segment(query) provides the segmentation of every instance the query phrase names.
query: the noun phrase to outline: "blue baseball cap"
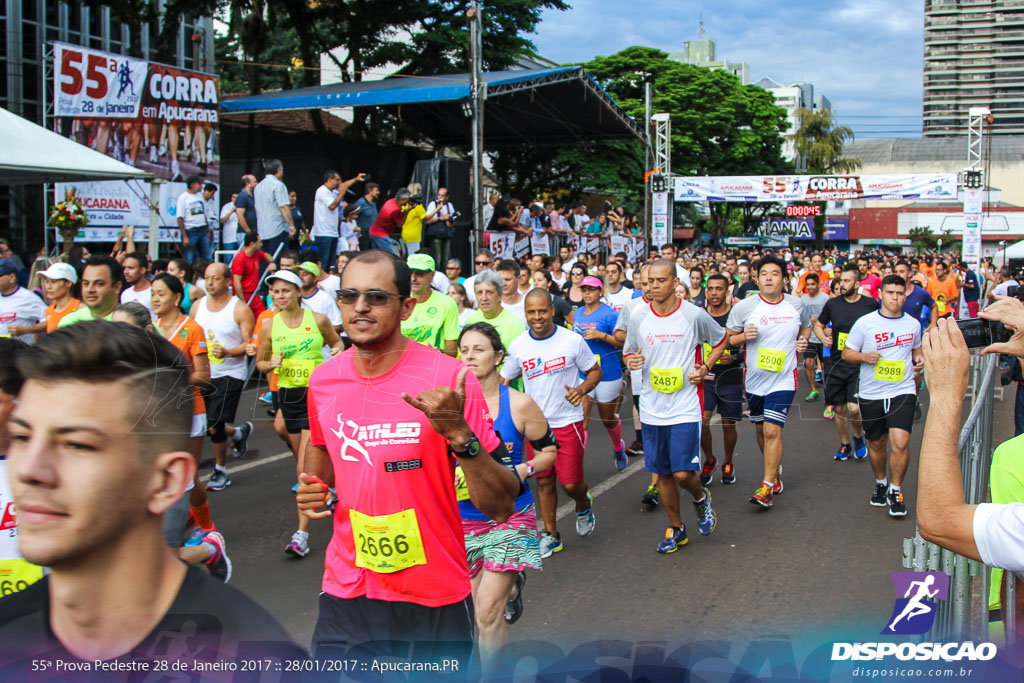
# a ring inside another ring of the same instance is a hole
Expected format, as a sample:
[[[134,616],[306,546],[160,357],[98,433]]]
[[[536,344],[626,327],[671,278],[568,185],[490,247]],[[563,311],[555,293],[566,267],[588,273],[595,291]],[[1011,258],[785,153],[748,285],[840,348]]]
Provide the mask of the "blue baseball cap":
[[[0,276],[15,274],[15,275],[19,274],[21,270],[13,260],[4,258],[6,259],[0,259]]]

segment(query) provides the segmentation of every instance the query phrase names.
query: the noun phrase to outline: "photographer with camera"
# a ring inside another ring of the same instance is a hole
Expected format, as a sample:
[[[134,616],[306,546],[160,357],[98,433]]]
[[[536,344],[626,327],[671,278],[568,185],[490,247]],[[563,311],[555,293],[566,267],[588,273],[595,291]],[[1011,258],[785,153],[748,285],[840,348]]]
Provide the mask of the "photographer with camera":
[[[1024,501],[970,505],[965,504],[958,454],[958,446],[963,398],[967,393],[970,356],[967,342],[955,320],[941,318],[934,328],[924,333],[922,344],[930,403],[920,454],[918,477],[918,522],[921,535],[927,540],[988,565],[1013,571],[1024,571]],[[1024,358],[1024,303],[1014,299],[1002,299],[981,313],[981,318],[999,322],[1015,331],[1009,341],[988,345],[981,354],[1004,353]],[[997,449],[997,453],[1007,447],[1012,441]]]
[[[425,209],[428,217],[423,220],[425,229],[424,240],[424,246],[432,250],[437,257],[439,263],[446,263],[450,256],[450,249],[451,239],[455,236],[454,222],[458,215],[453,205],[449,200],[447,188],[440,187],[437,192],[436,199],[430,202]]]
[[[1003,265],[999,270],[995,284],[988,293],[987,297],[990,302],[996,301],[998,297],[1013,296],[1017,296],[1018,281],[1013,276],[1012,271],[1009,266]]]

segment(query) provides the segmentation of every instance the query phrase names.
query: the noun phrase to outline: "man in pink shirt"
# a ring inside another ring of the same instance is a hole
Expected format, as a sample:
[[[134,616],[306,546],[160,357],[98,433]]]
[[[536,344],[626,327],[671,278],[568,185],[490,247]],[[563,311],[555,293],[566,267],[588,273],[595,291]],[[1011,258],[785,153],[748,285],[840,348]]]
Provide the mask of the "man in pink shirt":
[[[377,218],[371,226],[369,232],[369,238],[373,248],[378,249],[392,253],[396,253],[395,249],[390,237],[392,233],[399,232],[404,224],[409,206],[410,192],[405,188],[400,188],[393,199],[387,200],[379,212]]]
[[[333,517],[334,532],[327,551],[318,620],[313,637],[314,657],[340,660],[354,645],[369,656],[408,656],[408,643],[415,642],[418,662],[455,658],[468,665],[474,625],[463,532],[454,482],[456,464],[462,468],[471,501],[487,516],[502,522],[514,511],[514,500],[523,489],[502,442],[495,433],[479,383],[461,362],[403,337],[400,326],[417,304],[410,296],[410,271],[404,261],[375,249],[357,254],[344,269],[338,296],[345,330],[354,346],[319,366],[310,377],[308,404],[311,431],[297,495],[298,508],[311,518]],[[337,512],[316,511],[324,505],[329,486],[336,486]]]
[[[857,259],[857,263],[860,274],[861,280],[859,288],[862,294],[878,300],[879,298],[881,286],[881,279],[877,274],[870,272],[870,263],[868,258],[860,255]]]

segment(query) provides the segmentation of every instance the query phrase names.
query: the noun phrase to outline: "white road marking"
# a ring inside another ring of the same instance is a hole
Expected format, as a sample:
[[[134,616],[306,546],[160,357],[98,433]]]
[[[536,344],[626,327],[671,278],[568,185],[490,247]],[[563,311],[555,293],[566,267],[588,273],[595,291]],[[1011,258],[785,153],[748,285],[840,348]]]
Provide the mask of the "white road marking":
[[[278,461],[287,458],[293,458],[291,451],[287,451],[239,465],[233,467],[229,465],[228,470],[229,474],[233,474]],[[212,474],[211,473],[200,477],[200,481],[207,482]]]

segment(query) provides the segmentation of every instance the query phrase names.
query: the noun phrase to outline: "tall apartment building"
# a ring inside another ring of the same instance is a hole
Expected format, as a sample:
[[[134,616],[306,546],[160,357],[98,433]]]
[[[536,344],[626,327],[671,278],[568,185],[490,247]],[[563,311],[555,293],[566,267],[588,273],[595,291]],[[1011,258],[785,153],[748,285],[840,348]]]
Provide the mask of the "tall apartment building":
[[[923,130],[924,136],[963,135],[967,127],[968,108],[976,106],[987,106],[995,117],[990,130],[995,134],[1024,134],[1024,0],[925,0]]]
[[[44,104],[48,101],[52,107],[52,83],[43,82],[49,72],[46,62],[54,40],[120,54],[127,54],[132,33],[127,25],[113,18],[110,7],[87,5],[79,0],[0,0],[0,106],[37,124],[44,124]],[[0,231],[6,226],[17,247],[26,247],[26,221],[41,222],[44,210],[41,195],[31,188],[0,185]],[[182,68],[214,72],[213,31],[212,17],[182,20],[176,39],[176,57],[172,65]],[[155,62],[155,47],[161,26],[157,24],[142,27],[142,56]]]

